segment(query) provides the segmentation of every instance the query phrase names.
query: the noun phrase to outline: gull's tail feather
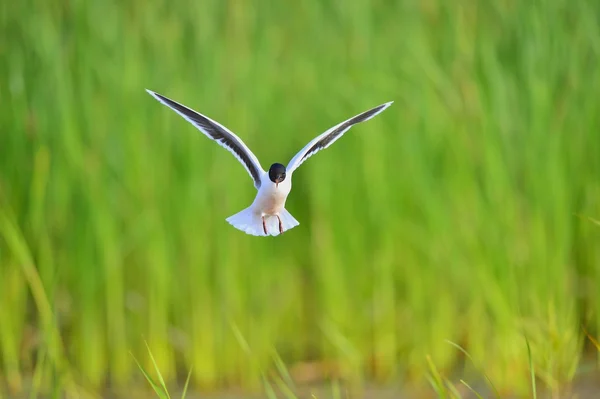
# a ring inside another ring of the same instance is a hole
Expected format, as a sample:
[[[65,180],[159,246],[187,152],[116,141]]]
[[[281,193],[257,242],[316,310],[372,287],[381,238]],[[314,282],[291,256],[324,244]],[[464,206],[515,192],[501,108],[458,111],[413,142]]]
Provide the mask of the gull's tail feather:
[[[256,236],[267,236],[269,235],[276,236],[280,234],[279,229],[279,222],[277,216],[265,216],[265,223],[267,231],[267,234],[264,233],[262,218],[260,214],[253,211],[251,207],[249,207],[227,218],[226,221],[236,228],[248,234]],[[300,224],[287,210],[283,209],[280,213],[281,222],[282,222],[284,233],[288,230]]]

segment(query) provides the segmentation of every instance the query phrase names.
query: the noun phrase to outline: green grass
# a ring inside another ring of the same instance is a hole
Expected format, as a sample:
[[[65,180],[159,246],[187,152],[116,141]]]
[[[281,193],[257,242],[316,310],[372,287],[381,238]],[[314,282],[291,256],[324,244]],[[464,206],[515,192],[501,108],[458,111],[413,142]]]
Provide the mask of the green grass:
[[[158,383],[154,381],[147,370],[142,366],[138,360],[134,357],[136,364],[141,372],[156,394],[160,399],[171,399],[171,395],[166,385],[165,381],[155,360],[151,350],[146,342],[147,349],[150,359],[151,359],[154,370],[158,378]],[[183,391],[181,395],[181,399],[185,399],[187,392],[191,375],[191,369],[183,387]]]
[[[359,386],[369,380],[427,387],[432,363],[442,376],[461,366],[464,357],[447,340],[463,347],[501,393],[530,394],[533,369],[539,383],[555,391],[574,377],[585,341],[582,325],[597,338],[600,325],[600,228],[600,120],[599,105],[600,3],[590,0],[507,1],[503,0],[393,2],[380,0],[288,2],[154,1],[104,2],[25,0],[0,6],[0,352],[0,391],[20,393],[33,383],[40,392],[101,393],[106,387],[123,392],[142,381],[130,351],[147,371],[153,368],[142,339],[146,338],[166,384],[182,383],[191,369],[190,390],[211,390],[229,386],[263,389],[261,372],[271,366],[274,347],[287,367],[305,359],[337,362],[341,378]],[[149,96],[145,87],[167,95],[223,123],[244,139],[264,165],[288,161],[308,140],[342,120],[386,101],[396,101],[384,114],[353,129],[334,146],[310,159],[296,172],[287,208],[301,224],[277,239],[248,237],[223,220],[249,205],[255,195],[250,178],[232,156]],[[253,353],[247,357],[230,325],[236,325]]]

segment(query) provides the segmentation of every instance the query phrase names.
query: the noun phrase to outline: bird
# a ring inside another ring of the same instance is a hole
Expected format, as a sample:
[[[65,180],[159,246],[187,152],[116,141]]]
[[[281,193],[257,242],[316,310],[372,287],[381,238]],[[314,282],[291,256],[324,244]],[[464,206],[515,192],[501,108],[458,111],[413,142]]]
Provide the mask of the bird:
[[[334,126],[313,139],[294,156],[286,166],[280,163],[273,163],[267,172],[263,169],[258,159],[242,140],[222,124],[156,92],[146,89],[148,93],[161,103],[170,108],[194,126],[205,135],[232,153],[245,168],[253,180],[257,192],[253,202],[250,206],[227,218],[227,222],[237,229],[253,236],[277,236],[299,225],[298,221],[285,209],[285,204],[292,187],[292,176],[296,169],[310,157],[323,149],[327,148],[337,140],[354,125],[368,120],[379,114],[392,105],[393,101],[388,102],[363,112]]]

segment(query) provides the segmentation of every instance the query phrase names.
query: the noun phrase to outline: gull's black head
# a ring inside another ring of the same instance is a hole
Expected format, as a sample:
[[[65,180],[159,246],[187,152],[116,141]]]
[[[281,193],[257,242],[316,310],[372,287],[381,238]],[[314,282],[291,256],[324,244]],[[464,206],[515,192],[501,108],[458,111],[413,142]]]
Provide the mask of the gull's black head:
[[[278,185],[280,183],[285,180],[286,174],[286,169],[284,165],[277,163],[273,163],[275,164],[272,164],[269,170],[269,176],[270,180]]]

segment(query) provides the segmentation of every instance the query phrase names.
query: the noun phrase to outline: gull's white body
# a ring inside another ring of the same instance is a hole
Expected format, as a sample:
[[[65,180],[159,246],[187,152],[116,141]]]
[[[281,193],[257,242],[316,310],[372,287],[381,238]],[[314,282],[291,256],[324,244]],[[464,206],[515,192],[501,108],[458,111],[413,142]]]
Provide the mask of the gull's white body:
[[[256,196],[251,206],[226,219],[232,225],[240,230],[252,235],[259,236],[265,235],[262,223],[262,218],[264,217],[268,233],[275,236],[279,234],[279,221],[278,216],[281,219],[283,230],[286,231],[300,224],[285,208],[285,202],[291,190],[291,175],[288,175],[285,180],[277,185],[270,180],[267,171],[261,177],[261,184]]]
[[[317,152],[328,147],[354,125],[368,120],[380,113],[393,103],[386,103],[355,116],[331,128],[312,140],[292,158],[285,168],[285,179],[278,184],[271,181],[268,172],[264,171],[256,157],[237,135],[219,123],[185,106],[154,92],[147,90],[153,97],[176,112],[207,136],[232,153],[242,164],[253,179],[258,192],[251,206],[226,219],[234,227],[248,234],[256,236],[278,235],[300,224],[285,208],[285,204],[291,189],[292,174],[304,161]]]
[[[251,207],[262,213],[264,215],[277,215],[285,206],[286,199],[291,190],[291,180],[292,176],[288,175],[285,180],[278,184],[273,183],[269,178],[268,173],[265,173],[261,178],[261,185],[259,190]]]

